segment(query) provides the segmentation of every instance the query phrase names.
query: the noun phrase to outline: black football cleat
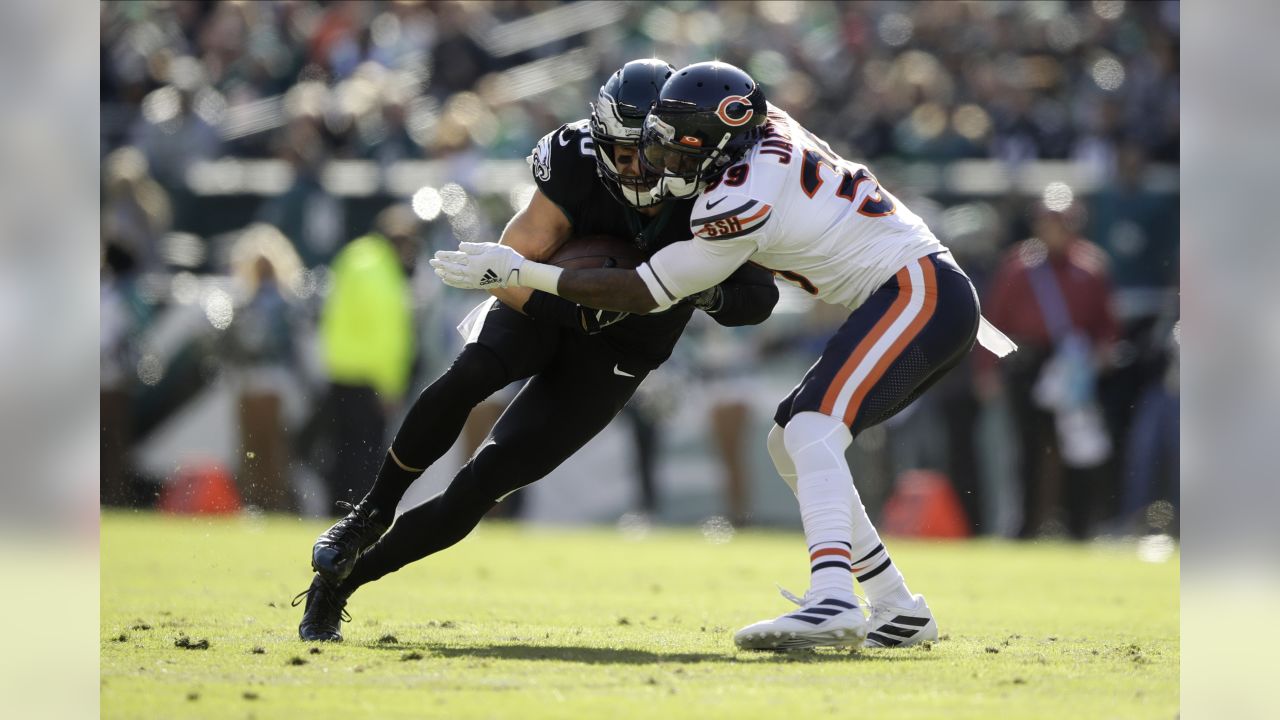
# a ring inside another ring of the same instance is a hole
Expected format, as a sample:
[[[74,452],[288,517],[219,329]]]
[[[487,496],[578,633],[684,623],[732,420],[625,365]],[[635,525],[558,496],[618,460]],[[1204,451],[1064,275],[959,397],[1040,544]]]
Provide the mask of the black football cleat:
[[[339,592],[317,574],[308,589],[294,597],[291,605],[295,607],[302,603],[305,597],[304,613],[299,626],[299,636],[303,641],[342,642],[341,625],[342,621],[351,622],[351,617],[345,610],[348,595]]]
[[[339,584],[349,576],[359,556],[379,539],[389,527],[389,523],[384,523],[377,510],[369,510],[363,503],[353,506],[348,502],[338,501],[338,506],[349,510],[348,514],[319,536],[313,547],[312,568],[332,585]]]

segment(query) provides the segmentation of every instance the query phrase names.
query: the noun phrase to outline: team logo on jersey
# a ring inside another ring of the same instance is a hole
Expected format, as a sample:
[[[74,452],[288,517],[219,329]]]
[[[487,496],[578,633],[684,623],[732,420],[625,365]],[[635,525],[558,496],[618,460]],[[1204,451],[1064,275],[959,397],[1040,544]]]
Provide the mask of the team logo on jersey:
[[[738,95],[732,95],[724,98],[719,105],[716,112],[718,117],[727,125],[734,127],[740,126],[748,122],[755,114],[748,98]],[[739,106],[735,113],[731,115],[731,108],[734,104]],[[740,116],[734,117],[739,112]]]
[[[549,180],[551,172],[550,153],[550,146],[551,134],[542,138],[534,149],[528,160],[531,166],[533,173],[537,179],[546,182]]]

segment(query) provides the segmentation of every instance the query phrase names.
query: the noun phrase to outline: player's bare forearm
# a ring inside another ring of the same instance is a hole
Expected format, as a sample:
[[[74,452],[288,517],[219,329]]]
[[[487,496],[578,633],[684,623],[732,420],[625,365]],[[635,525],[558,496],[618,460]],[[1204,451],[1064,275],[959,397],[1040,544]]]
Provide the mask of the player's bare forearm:
[[[527,205],[515,214],[504,230],[499,240],[500,244],[509,246],[529,260],[542,261],[550,258],[561,245],[568,240],[572,228],[563,212],[539,191],[535,191]],[[488,291],[509,307],[522,312],[532,292],[529,288],[516,287],[504,288],[492,287]]]
[[[658,307],[641,276],[633,270],[609,269],[588,269],[566,270],[559,277],[556,294],[585,306],[598,309],[644,314]]]
[[[487,290],[501,302],[511,308],[524,313],[525,304],[529,299],[534,290],[527,288],[521,287],[495,288]]]

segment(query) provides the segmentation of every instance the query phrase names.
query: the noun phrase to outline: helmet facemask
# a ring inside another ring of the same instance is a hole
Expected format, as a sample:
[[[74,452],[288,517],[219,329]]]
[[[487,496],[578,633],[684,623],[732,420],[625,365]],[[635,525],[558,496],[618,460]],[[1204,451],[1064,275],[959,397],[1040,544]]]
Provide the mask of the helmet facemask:
[[[658,195],[679,198],[691,198],[699,193],[730,164],[725,148],[733,136],[725,132],[716,145],[710,147],[699,137],[688,135],[677,138],[676,128],[653,113],[646,120],[640,146],[641,154],[640,160],[646,174],[657,178],[655,190]]]
[[[605,185],[617,199],[635,208],[651,207],[661,202],[662,198],[655,190],[656,178],[645,172],[642,161],[638,157],[634,165],[638,174],[632,174],[618,168],[615,155],[615,147],[627,148],[639,156],[641,129],[638,121],[632,121],[636,126],[629,125],[619,112],[619,108],[614,98],[602,91],[592,109],[590,128],[595,153],[598,174],[605,180]]]

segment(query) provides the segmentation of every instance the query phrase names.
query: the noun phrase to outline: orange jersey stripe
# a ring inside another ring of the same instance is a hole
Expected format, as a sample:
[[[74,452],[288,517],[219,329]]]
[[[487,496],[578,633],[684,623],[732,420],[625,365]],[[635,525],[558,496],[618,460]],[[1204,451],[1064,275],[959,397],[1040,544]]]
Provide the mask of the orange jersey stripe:
[[[905,331],[898,336],[888,350],[854,392],[844,417],[845,423],[851,426],[867,393],[881,379],[888,368],[901,354],[905,348],[918,334],[934,313],[937,301],[936,274],[932,263],[927,257],[919,260],[924,278],[924,298],[922,307]],[[912,291],[920,291],[916,287]]]
[[[851,560],[851,553],[847,550],[839,548],[825,548],[811,553],[811,561],[825,556],[838,555]]]
[[[746,218],[739,219],[739,222],[744,225],[768,213],[771,209],[771,205],[766,204],[754,214]]]
[[[887,313],[879,320],[868,335],[858,344],[853,353],[842,367],[824,395],[820,408],[821,412],[828,415],[833,413],[835,403],[841,389],[857,367],[875,344],[887,331],[892,324],[905,310],[910,298],[910,279],[907,269],[903,268],[896,275],[899,287],[899,294]]]

